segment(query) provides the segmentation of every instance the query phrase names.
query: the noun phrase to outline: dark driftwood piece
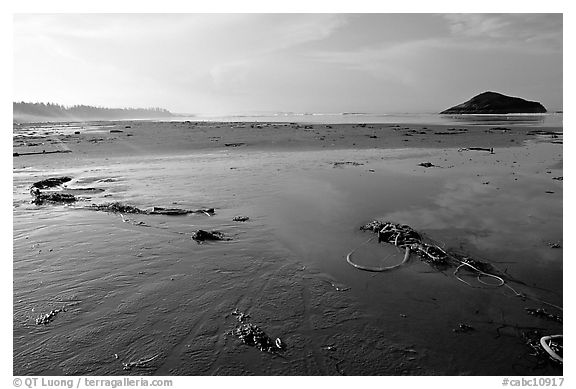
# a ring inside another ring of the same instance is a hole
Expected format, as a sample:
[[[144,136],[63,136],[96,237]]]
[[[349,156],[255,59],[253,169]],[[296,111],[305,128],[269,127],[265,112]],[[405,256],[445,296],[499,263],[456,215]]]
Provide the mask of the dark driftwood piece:
[[[32,152],[13,152],[13,157],[15,157],[27,155],[39,155],[46,154],[65,153],[69,153],[73,151],[69,150],[57,150],[56,151],[52,151]]]
[[[192,210],[176,208],[152,207],[143,209],[130,205],[125,204],[118,202],[111,202],[113,203],[99,204],[94,204],[85,208],[92,210],[102,211],[116,213],[156,215],[184,215],[192,213],[202,213],[211,216],[215,213],[214,208],[211,208]]]

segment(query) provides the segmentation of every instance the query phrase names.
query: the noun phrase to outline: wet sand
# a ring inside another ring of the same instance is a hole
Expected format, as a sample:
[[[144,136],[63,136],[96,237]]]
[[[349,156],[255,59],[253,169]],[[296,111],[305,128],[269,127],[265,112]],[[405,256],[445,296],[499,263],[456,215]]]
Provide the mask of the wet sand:
[[[562,333],[562,324],[526,315],[525,307],[540,307],[543,301],[562,306],[562,248],[549,247],[562,239],[562,180],[562,161],[561,128],[535,134],[536,127],[391,125],[298,125],[271,123],[107,123],[14,126],[14,153],[68,151],[63,153],[14,156],[14,375],[155,375],[268,374],[321,375],[562,375],[562,368],[531,356],[521,332],[537,329],[547,334]],[[389,273],[364,273],[346,264],[346,253],[357,247],[360,260],[370,265],[397,261],[397,255],[383,244],[363,244],[370,236],[358,228],[376,217],[410,225],[448,248],[455,248],[494,264],[518,280],[513,287],[530,297],[524,301],[506,290],[475,283],[470,287],[457,280],[450,270],[441,273],[414,257],[405,267]],[[73,177],[67,188],[95,187],[103,191],[79,195],[82,200],[73,205],[31,205],[28,190],[33,181],[64,175]],[[237,324],[234,308],[250,314],[250,321],[288,345],[285,351],[275,356],[243,344],[231,332]],[[115,201],[141,207],[216,208],[215,216],[124,215],[83,210],[83,206]],[[222,231],[231,241],[196,243],[190,236],[198,229]],[[37,325],[34,320],[41,314],[66,306],[48,325]],[[123,370],[122,363],[159,355],[145,367]],[[462,322],[475,328],[466,334],[455,331]],[[461,149],[470,147],[493,148],[495,153]],[[246,223],[231,221],[237,214],[251,217]],[[437,167],[426,168],[417,165],[428,161]],[[550,312],[563,313],[546,305]]]

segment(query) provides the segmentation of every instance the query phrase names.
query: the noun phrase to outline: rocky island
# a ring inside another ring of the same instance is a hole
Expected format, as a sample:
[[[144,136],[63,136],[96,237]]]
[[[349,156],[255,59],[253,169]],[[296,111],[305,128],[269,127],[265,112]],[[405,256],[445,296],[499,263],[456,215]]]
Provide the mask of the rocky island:
[[[547,111],[543,105],[538,102],[528,101],[521,98],[508,96],[498,93],[489,91],[480,94],[465,102],[450,108],[441,112],[441,114],[503,114],[526,113],[546,113]]]

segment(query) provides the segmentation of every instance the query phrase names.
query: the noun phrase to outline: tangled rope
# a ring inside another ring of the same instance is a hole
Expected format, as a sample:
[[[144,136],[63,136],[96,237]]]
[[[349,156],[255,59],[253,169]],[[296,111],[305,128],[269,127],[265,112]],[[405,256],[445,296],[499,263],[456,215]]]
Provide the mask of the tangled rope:
[[[425,242],[423,236],[409,226],[375,220],[361,227],[361,230],[377,233],[378,243],[384,242],[406,251],[402,262],[391,266],[375,267],[358,264],[352,260],[352,256],[359,247],[372,241],[374,236],[348,253],[346,257],[347,262],[354,267],[361,270],[375,272],[382,272],[396,269],[407,263],[412,253],[416,254],[425,262],[437,268],[444,269],[456,266],[453,274],[459,281],[471,287],[475,287],[459,276],[460,270],[467,269],[475,273],[477,281],[481,284],[492,287],[505,287],[512,291],[516,297],[527,298],[525,294],[519,292],[507,283],[503,276],[496,274],[497,270],[489,263],[476,260],[460,254],[446,251],[433,241]],[[562,308],[554,304],[534,298],[532,299],[561,310]],[[488,283],[487,279],[492,279],[497,281]]]

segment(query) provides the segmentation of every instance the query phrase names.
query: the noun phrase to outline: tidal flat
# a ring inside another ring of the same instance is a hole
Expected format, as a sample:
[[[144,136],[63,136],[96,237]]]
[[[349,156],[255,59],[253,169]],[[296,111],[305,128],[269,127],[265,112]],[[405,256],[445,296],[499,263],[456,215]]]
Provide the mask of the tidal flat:
[[[531,315],[527,309],[544,309],[557,318],[562,316],[563,291],[562,193],[563,177],[562,129],[519,124],[492,125],[227,123],[122,121],[109,122],[14,125],[13,140],[13,301],[14,375],[562,375],[562,365],[536,353],[529,340],[538,336],[563,334],[562,321]],[[492,265],[513,289],[489,284],[472,272],[462,271],[458,279],[453,268],[438,269],[413,254],[405,265],[390,272],[365,272],[350,266],[345,257],[354,249],[356,261],[367,266],[393,265],[403,259],[394,246],[370,240],[371,234],[359,228],[375,219],[408,225],[443,248]],[[65,176],[72,179],[54,190],[75,195],[74,203],[31,204],[30,188],[36,181]],[[283,346],[278,352],[266,352],[241,341],[234,331],[240,323],[238,312],[272,339],[280,338]],[[94,211],[90,206],[120,202],[144,210],[153,207],[190,210],[214,209],[214,213],[161,214]],[[219,231],[226,240],[200,242],[191,238],[198,230]],[[37,318],[57,310],[46,323],[37,324]]]

